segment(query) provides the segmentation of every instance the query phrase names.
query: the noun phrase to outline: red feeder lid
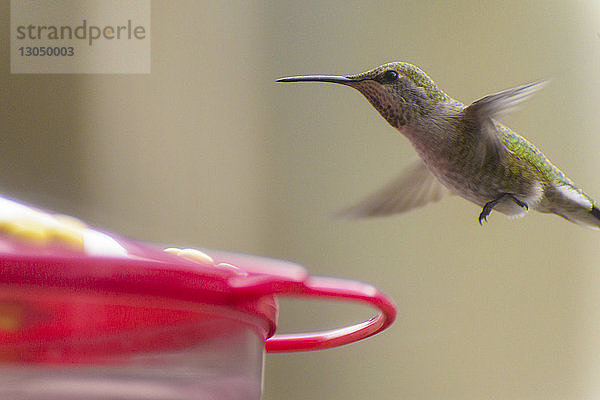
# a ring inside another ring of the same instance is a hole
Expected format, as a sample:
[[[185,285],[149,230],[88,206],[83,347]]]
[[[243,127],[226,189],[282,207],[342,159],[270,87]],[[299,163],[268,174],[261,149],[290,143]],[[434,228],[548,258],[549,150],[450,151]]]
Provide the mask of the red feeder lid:
[[[396,311],[392,303],[372,286],[356,282],[330,278],[311,277],[303,267],[289,262],[225,252],[171,249],[164,250],[96,230],[73,218],[49,213],[0,197],[0,361],[55,362],[95,361],[114,354],[171,349],[189,345],[214,335],[225,335],[231,320],[252,326],[265,340],[265,349],[270,352],[316,350],[347,344],[372,335],[384,329],[394,321]],[[281,295],[351,300],[370,304],[379,310],[378,314],[369,320],[353,326],[325,332],[291,335],[275,335],[278,309],[274,298]],[[123,331],[133,336],[135,340],[123,341]],[[209,328],[200,321],[211,321]]]

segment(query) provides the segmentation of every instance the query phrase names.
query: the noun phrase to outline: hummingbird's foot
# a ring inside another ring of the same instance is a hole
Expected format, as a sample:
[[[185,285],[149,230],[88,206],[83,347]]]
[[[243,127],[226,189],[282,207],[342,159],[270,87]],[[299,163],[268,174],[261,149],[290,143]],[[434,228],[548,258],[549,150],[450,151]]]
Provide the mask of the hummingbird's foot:
[[[528,205],[517,198],[513,194],[507,193],[503,193],[495,199],[485,204],[478,218],[480,225],[482,225],[482,221],[487,221],[487,217],[491,212],[494,207],[502,200],[507,197],[509,197],[518,205],[528,210]]]

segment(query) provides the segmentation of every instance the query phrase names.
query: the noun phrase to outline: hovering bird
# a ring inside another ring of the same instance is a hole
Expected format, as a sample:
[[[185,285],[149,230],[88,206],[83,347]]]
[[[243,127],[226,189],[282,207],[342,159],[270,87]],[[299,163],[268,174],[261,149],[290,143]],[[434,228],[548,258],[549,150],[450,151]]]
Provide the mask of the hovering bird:
[[[408,138],[420,157],[395,179],[379,191],[343,213],[347,217],[381,216],[405,212],[439,200],[448,192],[456,194],[482,207],[478,220],[481,225],[494,209],[508,216],[522,216],[532,209],[545,213],[553,213],[575,223],[596,229],[600,228],[600,210],[593,200],[556,167],[534,146],[525,139],[494,119],[529,97],[543,86],[545,82],[534,82],[484,97],[467,106],[455,100],[439,89],[432,79],[416,66],[402,62],[392,62],[359,74],[344,76],[297,76],[278,79],[277,82],[329,82],[349,86],[359,91],[386,120]]]

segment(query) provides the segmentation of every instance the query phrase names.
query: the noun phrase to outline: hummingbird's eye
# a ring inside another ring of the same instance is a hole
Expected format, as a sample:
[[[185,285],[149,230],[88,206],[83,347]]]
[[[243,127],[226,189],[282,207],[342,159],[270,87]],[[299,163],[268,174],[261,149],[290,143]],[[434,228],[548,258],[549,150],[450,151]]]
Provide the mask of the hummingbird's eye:
[[[395,81],[398,80],[399,76],[397,72],[394,70],[388,70],[384,72],[382,76],[382,79],[384,83],[390,83]]]

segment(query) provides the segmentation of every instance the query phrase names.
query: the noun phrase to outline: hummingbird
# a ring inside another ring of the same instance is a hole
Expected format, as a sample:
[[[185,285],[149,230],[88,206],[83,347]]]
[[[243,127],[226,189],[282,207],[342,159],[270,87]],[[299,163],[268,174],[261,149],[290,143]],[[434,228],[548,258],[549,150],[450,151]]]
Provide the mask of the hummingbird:
[[[524,216],[531,209],[544,213],[554,213],[572,222],[594,229],[600,229],[600,209],[588,195],[546,158],[544,154],[528,141],[495,119],[522,102],[545,85],[545,81],[533,82],[483,97],[468,106],[450,97],[420,68],[405,62],[391,62],[362,73],[344,76],[314,75],[281,78],[276,82],[327,82],[345,85],[358,90],[390,125],[400,131],[411,143],[419,156],[396,178],[371,196],[342,212],[343,217],[359,217],[382,216],[405,212],[439,200],[447,193],[459,195],[481,207],[478,219],[481,226],[493,210],[512,217]]]

